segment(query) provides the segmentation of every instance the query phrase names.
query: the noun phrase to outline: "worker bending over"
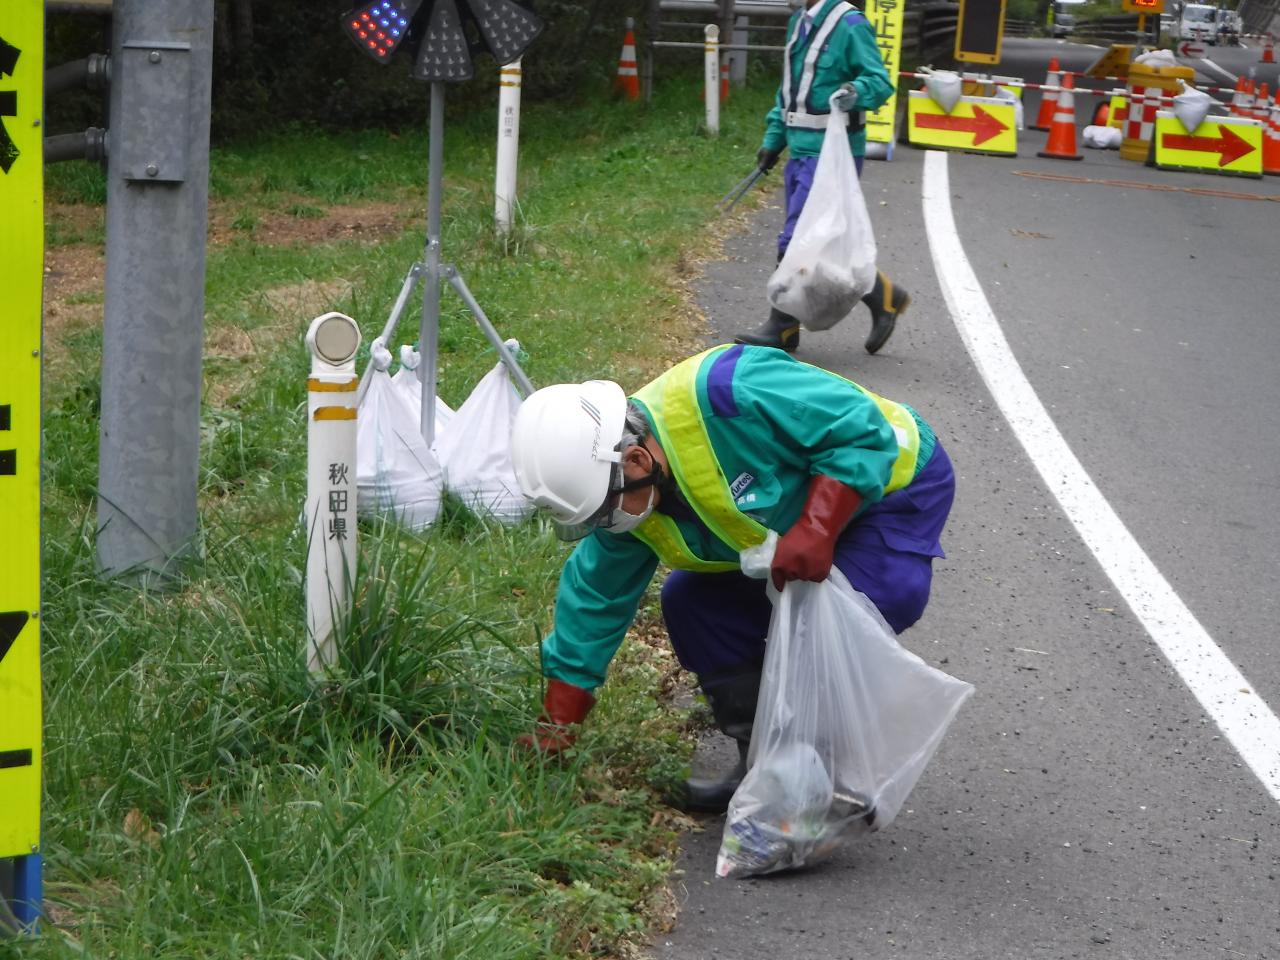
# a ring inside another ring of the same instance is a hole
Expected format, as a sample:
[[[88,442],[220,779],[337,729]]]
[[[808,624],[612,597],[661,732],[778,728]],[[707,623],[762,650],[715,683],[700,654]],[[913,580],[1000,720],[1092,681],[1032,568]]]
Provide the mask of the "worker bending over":
[[[848,380],[767,347],[719,346],[677,364],[628,399],[619,385],[605,380],[551,386],[531,394],[518,411],[511,440],[515,473],[526,495],[551,513],[567,536],[581,538],[561,574],[553,629],[542,644],[542,663],[548,682],[541,722],[523,742],[553,754],[571,745],[599,687],[660,561],[673,569],[662,588],[662,613],[680,665],[695,673],[719,728],[739,744],[738,767],[721,781],[686,780],[677,790],[677,803],[691,810],[722,811],[744,775],[771,611],[764,580],[749,579],[739,571],[738,552],[762,542],[770,529],[780,534],[770,573],[779,590],[790,580],[823,581],[834,563],[900,633],[919,619],[929,598],[933,558],[943,556],[939,541],[954,495],[953,467],[930,427],[912,408],[878,396]]]

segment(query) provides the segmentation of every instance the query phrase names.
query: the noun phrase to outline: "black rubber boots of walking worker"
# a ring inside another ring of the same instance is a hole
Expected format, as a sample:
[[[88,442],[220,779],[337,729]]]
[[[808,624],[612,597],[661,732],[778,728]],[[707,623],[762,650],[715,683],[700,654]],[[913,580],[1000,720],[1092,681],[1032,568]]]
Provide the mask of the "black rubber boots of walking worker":
[[[910,304],[910,296],[905,290],[897,286],[882,272],[878,272],[872,291],[861,299],[871,312],[872,326],[864,345],[867,353],[874,354],[884,346],[894,331],[898,317]],[[769,316],[757,330],[735,336],[735,343],[778,348],[793,354],[800,342],[800,322],[793,317],[772,307]]]

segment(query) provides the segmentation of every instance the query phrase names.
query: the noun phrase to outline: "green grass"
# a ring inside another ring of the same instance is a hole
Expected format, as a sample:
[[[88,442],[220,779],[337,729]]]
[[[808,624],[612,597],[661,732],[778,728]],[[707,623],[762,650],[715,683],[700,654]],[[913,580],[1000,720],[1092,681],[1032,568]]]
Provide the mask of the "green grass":
[[[101,333],[94,325],[65,329],[47,349],[72,357],[46,385],[44,648],[46,726],[44,859],[50,915],[42,937],[17,947],[24,956],[154,958],[332,957],[511,958],[621,956],[642,939],[670,868],[675,828],[650,784],[678,771],[687,756],[687,719],[660,703],[675,662],[660,642],[653,591],[644,604],[638,634],[623,647],[578,749],[562,764],[512,751],[511,740],[533,722],[541,695],[536,642],[550,627],[556,579],[567,550],[540,520],[504,530],[448,504],[438,525],[419,537],[376,522],[362,522],[358,595],[333,678],[315,686],[302,668],[304,539],[296,524],[305,482],[305,326],[326,308],[350,312],[370,339],[382,326],[408,266],[423,255],[423,214],[377,236],[273,243],[260,239],[273,216],[320,222],[337,206],[389,203],[420,213],[425,207],[426,137],[368,132],[331,136],[292,132],[213,153],[210,194],[233,236],[209,249],[205,322],[212,349],[205,369],[199,551],[169,592],[143,592],[97,579],[93,542]],[[608,375],[632,389],[698,344],[699,330],[681,293],[693,261],[718,249],[713,203],[751,167],[770,90],[734,91],[717,140],[702,135],[695,79],[669,80],[653,104],[540,105],[523,111],[519,226],[505,239],[492,232],[493,115],[449,118],[443,248],[502,333],[522,340],[537,384]],[[445,293],[441,337],[441,395],[456,406],[495,359],[460,302]],[[102,203],[101,174],[64,164],[50,171],[49,196],[56,203]]]

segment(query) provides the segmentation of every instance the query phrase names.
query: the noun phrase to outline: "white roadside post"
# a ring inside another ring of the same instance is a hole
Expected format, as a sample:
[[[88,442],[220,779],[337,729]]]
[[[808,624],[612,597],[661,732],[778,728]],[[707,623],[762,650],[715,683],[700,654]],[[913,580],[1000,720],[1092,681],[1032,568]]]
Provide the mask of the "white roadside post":
[[[354,321],[344,314],[333,312],[315,318],[308,329],[305,342],[313,357],[308,385],[308,420],[307,495],[304,517],[307,538],[306,597],[307,635],[307,669],[314,675],[321,675],[338,660],[334,625],[345,621],[351,608],[356,562],[356,400],[359,381],[353,360],[360,344],[360,332]]]
[[[706,125],[708,133],[713,136],[717,136],[719,131],[720,79],[719,26],[709,23],[705,28],[705,93]]]
[[[513,224],[516,195],[522,70],[520,59],[500,69],[499,113],[496,170],[495,201],[495,220],[498,231],[504,234],[509,233]]]

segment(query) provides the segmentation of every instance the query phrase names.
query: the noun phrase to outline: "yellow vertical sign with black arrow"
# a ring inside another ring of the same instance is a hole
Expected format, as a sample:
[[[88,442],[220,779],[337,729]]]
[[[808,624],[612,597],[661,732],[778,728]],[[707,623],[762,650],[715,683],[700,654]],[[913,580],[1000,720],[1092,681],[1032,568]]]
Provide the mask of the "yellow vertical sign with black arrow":
[[[44,235],[42,125],[44,55],[43,0],[3,0],[0,4],[0,668],[0,857],[26,856],[38,852],[40,839],[41,759],[40,604],[40,480],[41,326]]]

